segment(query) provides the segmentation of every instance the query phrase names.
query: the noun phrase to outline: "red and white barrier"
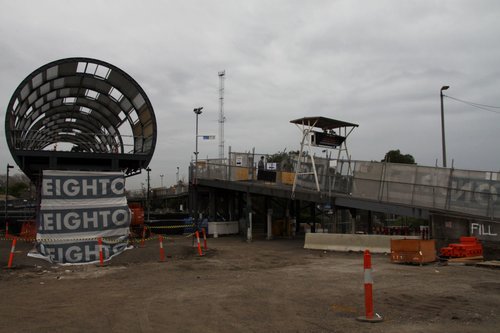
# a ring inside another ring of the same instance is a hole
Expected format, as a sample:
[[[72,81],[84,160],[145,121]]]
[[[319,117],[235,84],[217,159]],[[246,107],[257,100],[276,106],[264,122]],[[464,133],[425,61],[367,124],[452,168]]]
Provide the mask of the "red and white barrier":
[[[197,245],[199,256],[203,256],[202,250],[201,247],[200,240],[199,231],[196,231],[195,234],[197,241]]]
[[[369,250],[364,250],[364,282],[365,304],[365,315],[357,318],[359,321],[368,322],[380,322],[384,319],[380,315],[376,314],[374,316],[373,297],[373,282],[371,260],[371,255]]]
[[[165,254],[163,244],[163,239],[162,235],[159,235],[159,241],[160,257],[160,262],[164,262],[165,260]]]
[[[204,241],[204,250],[207,250],[208,249],[207,244],[207,240],[205,228],[202,228],[203,237]]]
[[[9,257],[8,266],[6,267],[11,268],[12,268],[13,258],[14,258],[15,248],[17,240],[17,238],[13,238],[12,245],[11,244],[11,249]]]

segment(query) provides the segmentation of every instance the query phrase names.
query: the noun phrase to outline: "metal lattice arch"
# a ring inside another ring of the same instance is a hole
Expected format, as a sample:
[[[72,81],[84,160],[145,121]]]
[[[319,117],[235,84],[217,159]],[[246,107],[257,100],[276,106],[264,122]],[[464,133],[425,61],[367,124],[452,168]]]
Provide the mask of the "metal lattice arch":
[[[26,77],[15,91],[9,103],[6,114],[5,131],[8,145],[13,158],[19,166],[30,178],[35,179],[43,169],[114,171],[120,170],[129,175],[135,174],[147,167],[152,157],[156,143],[156,120],[152,106],[144,91],[133,78],[120,69],[106,62],[89,58],[66,58],[49,63],[39,68]]]

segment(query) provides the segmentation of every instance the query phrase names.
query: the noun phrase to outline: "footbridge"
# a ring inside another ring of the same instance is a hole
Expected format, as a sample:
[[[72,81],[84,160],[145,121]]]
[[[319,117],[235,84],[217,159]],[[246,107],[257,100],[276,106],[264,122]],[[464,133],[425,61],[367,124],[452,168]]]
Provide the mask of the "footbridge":
[[[315,157],[319,186],[318,190],[313,176],[303,176],[298,179],[294,194],[292,190],[296,171],[266,170],[266,174],[273,174],[265,180],[258,180],[258,171],[254,165],[255,156],[247,153],[231,153],[228,160],[210,160],[198,161],[197,172],[198,184],[240,190],[260,194],[268,194],[284,198],[307,200],[318,202],[331,202],[339,206],[378,210],[385,212],[418,217],[426,217],[432,212],[489,220],[500,223],[500,172],[465,170],[394,163],[349,160],[339,160]],[[302,161],[302,171],[312,169],[312,164]]]
[[[193,181],[198,188],[202,187],[224,189],[245,194],[265,196],[284,199],[306,201],[329,207],[358,209],[433,220],[443,229],[457,227],[452,221],[462,221],[464,225],[454,232],[458,234],[474,234],[488,240],[499,241],[497,230],[500,226],[500,173],[487,171],[462,170],[458,169],[382,162],[330,159],[326,157],[314,157],[315,165],[306,161],[300,161],[300,176],[296,177],[298,160],[292,157],[287,163],[277,163],[275,170],[258,170],[255,162],[261,157],[258,154],[231,152],[228,159],[199,160],[197,165],[191,167],[197,169],[197,179]],[[281,167],[288,164],[288,171]],[[316,168],[316,175],[309,171]]]

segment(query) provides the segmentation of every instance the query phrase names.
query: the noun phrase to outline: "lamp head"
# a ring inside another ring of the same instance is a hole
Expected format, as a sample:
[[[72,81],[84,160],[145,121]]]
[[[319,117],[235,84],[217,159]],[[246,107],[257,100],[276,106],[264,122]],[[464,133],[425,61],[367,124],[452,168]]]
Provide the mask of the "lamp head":
[[[203,107],[197,107],[199,108],[195,108],[193,109],[194,113],[198,115],[202,113],[202,111]]]
[[[14,166],[9,164],[7,164],[7,169],[11,169],[15,167]]]
[[[446,90],[450,88],[449,86],[442,86],[441,89],[441,91]]]

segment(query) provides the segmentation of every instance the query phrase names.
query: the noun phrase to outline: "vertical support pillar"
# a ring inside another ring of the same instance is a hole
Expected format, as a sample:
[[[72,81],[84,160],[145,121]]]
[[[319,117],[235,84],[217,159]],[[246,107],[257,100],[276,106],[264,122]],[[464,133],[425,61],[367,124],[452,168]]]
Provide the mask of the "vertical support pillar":
[[[297,235],[300,231],[301,215],[300,200],[295,200],[295,209],[296,227],[295,232]]]
[[[270,207],[268,210],[267,208],[267,240],[271,240],[273,238],[272,231],[272,215],[273,211]]]
[[[291,227],[290,210],[289,206],[290,202],[289,200],[286,200],[285,216],[286,228],[286,233],[289,238],[291,235]]]
[[[226,195],[227,200],[228,204],[228,219],[229,221],[233,221],[233,217],[235,216],[234,211],[234,203],[235,199],[233,195]]]
[[[351,224],[351,234],[355,234],[356,230],[356,220],[357,212],[355,208],[350,208],[352,209],[348,209],[348,211],[350,218],[349,220]]]
[[[372,217],[372,212],[373,211],[369,210],[368,213],[367,229],[368,228],[367,234],[373,234],[372,227],[372,221],[373,215]]]
[[[312,202],[310,204],[310,214],[312,222],[311,231],[313,233],[317,232],[316,231],[316,227],[315,229],[316,223],[316,209],[315,204],[316,203]]]
[[[217,220],[216,203],[216,197],[217,195],[215,190],[214,189],[210,189],[209,192],[209,198],[208,213],[208,217],[215,221]]]
[[[253,232],[252,227],[253,229],[252,222],[252,211],[251,196],[249,192],[247,192],[247,210],[246,208],[247,214],[247,241],[250,242],[252,241],[252,234]]]

